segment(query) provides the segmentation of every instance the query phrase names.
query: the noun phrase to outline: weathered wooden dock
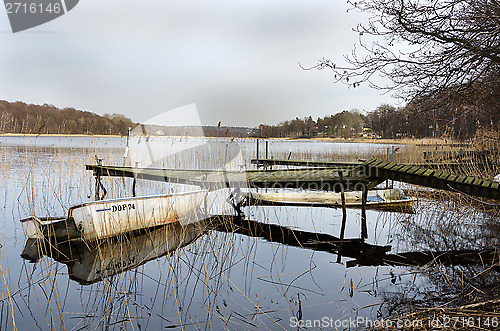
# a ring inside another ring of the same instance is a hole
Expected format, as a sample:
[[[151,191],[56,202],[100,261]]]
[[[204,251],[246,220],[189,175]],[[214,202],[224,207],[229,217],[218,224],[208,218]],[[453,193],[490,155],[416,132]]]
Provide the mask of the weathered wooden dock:
[[[250,164],[254,164],[258,166],[268,166],[279,165],[290,166],[313,167],[325,167],[332,168],[334,167],[347,169],[349,168],[353,168],[362,164],[364,162],[358,161],[349,162],[347,161],[319,161],[297,160],[270,159],[252,159]]]
[[[376,178],[384,180],[389,179],[432,188],[465,193],[472,196],[476,196],[491,199],[500,200],[500,183],[485,179],[468,176],[461,176],[448,172],[437,170],[428,169],[423,167],[400,164],[381,160],[373,159],[364,163],[354,171],[358,171],[372,178]]]
[[[356,161],[318,161],[296,160],[272,159],[252,159],[250,164],[254,164],[258,167],[287,166],[308,167],[315,167],[330,168],[334,167],[339,168],[346,170],[352,169],[360,166],[368,160]],[[430,169],[453,169],[461,165],[457,162],[424,162],[422,163],[400,163],[398,164],[406,165],[417,166]]]
[[[282,188],[316,190],[323,190],[340,192],[342,186],[347,190],[361,190],[362,185],[372,187],[379,183],[378,179],[372,179],[360,173],[354,173],[350,174],[342,168],[308,169],[273,170],[250,170],[245,172],[216,170],[186,170],[139,168],[96,165],[87,165],[85,169],[93,171],[95,176],[103,176],[126,177],[184,184],[196,185],[211,190],[229,186],[235,186],[257,188]]]
[[[252,170],[242,172],[236,171],[210,170],[185,170],[120,167],[97,165],[87,165],[85,169],[93,171],[96,176],[112,176],[127,177],[196,185],[209,189],[217,189],[223,187],[234,186],[258,188],[282,188],[331,191],[340,192],[341,188],[348,190],[361,190],[364,185],[369,189],[388,179],[399,181],[432,188],[465,193],[469,195],[492,199],[500,200],[500,183],[489,180],[467,176],[461,176],[448,172],[432,169],[418,165],[396,163],[382,160],[373,159],[362,163],[342,162],[321,163],[328,164],[335,167],[320,168],[294,169]],[[314,163],[291,161],[297,165],[301,164],[312,166]]]
[[[340,241],[343,242],[347,215],[345,204],[344,190],[362,190],[361,223],[361,239],[368,238],[366,215],[366,203],[368,190],[380,183],[389,179],[432,188],[458,192],[469,195],[492,199],[500,200],[500,183],[468,176],[461,176],[446,172],[417,165],[396,163],[382,160],[373,159],[362,163],[346,162],[316,163],[285,160],[290,165],[320,166],[322,168],[259,170],[253,170],[241,172],[237,171],[213,170],[185,170],[121,167],[98,165],[87,165],[85,169],[93,171],[96,178],[96,199],[102,199],[99,193],[99,187],[104,188],[100,181],[101,176],[134,177],[133,192],[134,196],[136,179],[144,179],[195,185],[211,190],[226,188],[248,187],[255,188],[281,188],[311,190],[321,190],[341,192],[343,214]],[[233,201],[233,205],[236,211],[241,214],[240,206],[241,202]]]

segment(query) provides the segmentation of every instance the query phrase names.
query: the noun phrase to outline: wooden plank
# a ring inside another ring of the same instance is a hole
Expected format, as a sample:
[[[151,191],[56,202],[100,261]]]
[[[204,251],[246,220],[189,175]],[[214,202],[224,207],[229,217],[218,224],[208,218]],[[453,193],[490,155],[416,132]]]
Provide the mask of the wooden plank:
[[[397,164],[399,165],[395,167],[390,170],[393,171],[399,172],[403,167],[408,166],[410,165],[402,164]]]
[[[444,172],[437,178],[445,180],[451,176],[451,174],[447,172]]]
[[[441,176],[444,172],[440,170],[436,170],[432,176],[434,178],[439,178],[439,176]]]
[[[377,162],[371,165],[374,167],[381,168],[382,168],[386,167],[384,166],[389,162],[382,160],[379,161],[381,162]]]
[[[481,186],[481,185],[484,181],[484,180],[477,178],[475,178],[473,184],[473,185],[477,186]]]
[[[488,180],[484,180],[482,184],[480,185],[487,188],[490,188],[493,183],[493,182]]]
[[[250,164],[265,165],[280,165],[303,166],[326,167],[342,167],[357,166],[363,163],[355,161],[354,162],[344,161],[318,161],[296,160],[269,159],[252,159]]]
[[[373,164],[378,163],[382,161],[383,160],[380,160],[375,158],[373,159],[372,159],[362,164],[367,165],[375,165]]]
[[[406,166],[405,166],[399,169],[398,172],[402,172],[406,173],[408,170],[412,168],[412,166],[410,165]]]
[[[413,174],[421,168],[417,166],[415,166],[411,167],[408,171],[407,169],[406,173],[411,174]]]
[[[422,175],[422,176],[426,177],[430,177],[435,171],[436,170],[429,169],[425,171]]]
[[[499,190],[500,188],[500,183],[496,182],[493,181],[491,187],[493,189]]]
[[[428,171],[428,170],[424,168],[421,168],[415,172],[414,175],[422,176],[424,173]]]
[[[393,163],[391,162],[384,167],[386,171],[387,170],[392,170],[399,166],[399,164],[397,163]]]
[[[463,183],[466,184],[472,184],[475,178],[473,177],[467,177],[464,181]]]
[[[457,176],[459,177],[454,180],[457,182],[458,182],[462,183],[467,177],[468,176],[459,175],[461,176]]]

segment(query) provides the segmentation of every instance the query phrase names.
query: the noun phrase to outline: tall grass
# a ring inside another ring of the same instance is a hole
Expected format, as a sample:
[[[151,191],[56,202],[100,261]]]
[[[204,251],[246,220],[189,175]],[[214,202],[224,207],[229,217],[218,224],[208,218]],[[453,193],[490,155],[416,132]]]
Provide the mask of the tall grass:
[[[326,307],[344,306],[346,316],[353,306],[363,311],[363,305],[353,303],[356,291],[367,291],[347,272],[341,294],[316,284],[316,278],[323,276],[332,260],[305,248],[298,253],[282,245],[240,235],[231,231],[234,226],[229,217],[186,226],[172,225],[93,243],[75,243],[64,246],[41,242],[36,246],[39,261],[35,263],[24,262],[19,269],[12,260],[13,253],[1,253],[2,326],[15,328],[34,325],[41,329],[156,329],[170,327],[180,329],[289,329],[288,317],[311,317],[322,299],[330,304]],[[82,165],[95,163],[94,154],[104,159],[104,164],[122,164],[122,151],[108,148],[3,148],[2,155],[15,160],[4,164],[3,181],[12,181],[10,171],[22,172],[17,177],[14,190],[11,184],[3,186],[4,205],[13,205],[3,215],[13,222],[4,222],[13,229],[9,234],[18,232],[17,219],[33,214],[40,216],[62,216],[72,204],[93,199],[94,182],[91,173],[85,171]],[[397,319],[426,310],[430,315],[442,309],[490,309],[498,289],[496,265],[450,266],[439,262],[421,267],[389,268],[381,267],[379,277],[384,280],[373,282],[373,290],[382,300],[381,316]],[[376,213],[379,228],[391,224],[386,230],[407,246],[394,247],[400,251],[423,250],[438,251],[491,249],[498,246],[497,226],[498,214],[460,194],[444,192],[430,196],[421,193],[422,205],[411,215]],[[386,144],[374,149],[359,150],[352,143],[346,153],[340,146],[324,143],[311,149],[309,142],[292,145],[277,141],[270,145],[270,157],[287,158],[292,148],[292,159],[335,160],[355,160],[376,157],[386,159]],[[247,215],[265,223],[275,218],[284,227],[301,227],[306,223],[318,233],[337,226],[340,210],[298,211],[296,208],[250,207],[244,210]],[[436,146],[399,146],[394,156],[396,162],[423,162],[423,149],[435,150]],[[131,179],[102,178],[110,197],[131,196]],[[139,181],[138,195],[164,192],[177,188],[166,183]],[[478,169],[466,162],[456,171],[490,177],[499,169],[496,163],[488,161],[484,169]],[[190,168],[202,168],[212,164],[211,156],[195,149]],[[184,156],[175,154],[164,166],[181,169],[186,167]],[[95,272],[85,280],[76,278],[76,272],[85,268]],[[254,156],[254,141],[245,144],[247,152],[246,161]],[[273,291],[268,293],[255,291],[264,284]],[[375,242],[382,245],[389,243],[375,233]],[[475,301],[484,302],[483,307],[469,307]],[[330,223],[321,226],[320,220],[327,219]],[[17,234],[21,243],[25,240],[22,234]],[[222,224],[226,227],[225,231],[217,230]],[[360,216],[353,211],[349,218]],[[399,276],[410,281],[399,281]]]

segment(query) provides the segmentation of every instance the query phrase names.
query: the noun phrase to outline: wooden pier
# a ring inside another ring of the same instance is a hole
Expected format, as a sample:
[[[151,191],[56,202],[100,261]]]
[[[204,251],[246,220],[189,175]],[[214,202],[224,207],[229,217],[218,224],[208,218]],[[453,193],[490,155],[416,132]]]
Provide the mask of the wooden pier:
[[[352,169],[362,165],[368,160],[352,161],[318,161],[296,160],[272,159],[252,159],[250,164],[254,164],[258,167],[286,166],[307,167],[313,167],[330,168],[334,167],[346,170]],[[404,165],[417,166],[430,169],[453,169],[459,166],[460,162],[425,162],[421,163],[398,163]]]
[[[266,166],[281,165],[290,166],[313,167],[325,167],[329,168],[333,167],[349,169],[347,168],[353,168],[362,164],[364,162],[358,161],[351,162],[345,161],[318,161],[296,160],[292,160],[270,159],[252,159],[250,164],[254,164],[258,166]]]
[[[468,195],[492,199],[500,200],[500,183],[489,180],[467,176],[461,176],[448,172],[432,169],[418,165],[397,163],[373,159],[362,163],[346,162],[330,162],[333,167],[321,168],[258,170],[251,170],[242,172],[236,171],[210,170],[184,170],[119,167],[99,165],[87,165],[85,169],[93,171],[96,176],[111,176],[126,177],[195,185],[210,189],[232,186],[259,188],[282,188],[312,190],[322,190],[340,192],[342,188],[346,190],[360,190],[365,186],[369,189],[388,179],[432,188],[464,193]],[[307,162],[290,161],[291,163],[313,165]]]
[[[472,196],[476,196],[491,199],[500,200],[500,183],[489,180],[467,176],[461,176],[438,170],[433,170],[418,166],[407,165],[381,160],[374,159],[364,163],[354,171],[358,171],[366,175],[370,178],[377,178],[383,180],[389,179],[403,182],[432,188],[464,193]]]
[[[420,165],[396,163],[382,160],[373,159],[365,162],[319,162],[284,160],[274,160],[272,164],[269,160],[256,160],[262,164],[286,165],[303,166],[318,166],[319,168],[286,169],[237,171],[213,170],[186,170],[141,168],[106,166],[98,164],[85,166],[87,170],[92,170],[96,178],[96,197],[100,198],[98,189],[101,185],[100,178],[105,176],[129,177],[134,178],[133,191],[135,196],[135,189],[136,179],[144,179],[194,185],[210,190],[215,190],[223,188],[281,188],[307,190],[321,190],[341,192],[343,216],[340,238],[341,246],[344,239],[344,231],[346,223],[346,216],[344,190],[356,190],[363,191],[361,214],[361,240],[368,238],[366,219],[366,209],[367,191],[382,182],[389,179],[432,188],[458,192],[472,196],[500,200],[500,183],[468,176],[461,176]],[[233,205],[238,214],[242,214],[240,208],[242,202],[233,201]]]
[[[245,172],[216,170],[186,170],[139,168],[96,165],[87,165],[85,169],[93,171],[96,177],[112,176],[117,177],[125,177],[194,185],[213,190],[231,186],[258,188],[281,188],[315,190],[323,190],[340,192],[342,186],[347,190],[361,190],[363,184],[371,188],[378,184],[380,180],[371,178],[359,173],[354,173],[350,175],[343,168],[309,169],[269,170],[250,170]]]

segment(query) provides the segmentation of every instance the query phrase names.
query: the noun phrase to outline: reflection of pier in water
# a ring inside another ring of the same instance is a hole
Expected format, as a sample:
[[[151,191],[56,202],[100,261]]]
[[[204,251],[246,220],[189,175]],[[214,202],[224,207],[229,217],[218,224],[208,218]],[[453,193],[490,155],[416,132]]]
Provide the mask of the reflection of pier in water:
[[[493,250],[464,250],[434,251],[407,252],[395,254],[388,254],[392,246],[382,246],[365,243],[363,239],[341,239],[328,234],[308,232],[292,229],[278,225],[262,223],[237,217],[233,217],[230,222],[222,222],[216,230],[227,232],[233,232],[252,237],[262,238],[270,242],[280,243],[289,246],[304,248],[330,253],[355,259],[347,262],[347,267],[359,266],[377,266],[381,265],[404,266],[421,266],[429,264],[458,265],[478,265],[491,266],[495,264],[498,268],[498,253]]]
[[[391,246],[382,246],[365,243],[363,239],[341,239],[328,234],[310,232],[292,229],[274,224],[262,223],[237,217],[218,216],[196,223],[190,224],[184,227],[177,223],[171,224],[143,233],[97,242],[96,247],[90,247],[83,241],[71,241],[55,244],[44,240],[28,239],[21,256],[35,263],[45,255],[67,265],[70,278],[82,284],[90,284],[139,266],[168,254],[181,247],[189,245],[209,230],[227,233],[235,233],[293,247],[308,249],[337,255],[337,262],[342,256],[354,259],[346,263],[346,267],[361,266],[420,266],[430,264],[457,265],[481,265],[498,267],[498,254],[493,250],[466,250],[409,252],[390,254]]]

